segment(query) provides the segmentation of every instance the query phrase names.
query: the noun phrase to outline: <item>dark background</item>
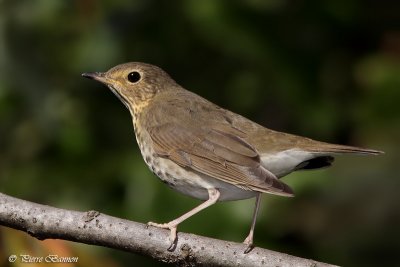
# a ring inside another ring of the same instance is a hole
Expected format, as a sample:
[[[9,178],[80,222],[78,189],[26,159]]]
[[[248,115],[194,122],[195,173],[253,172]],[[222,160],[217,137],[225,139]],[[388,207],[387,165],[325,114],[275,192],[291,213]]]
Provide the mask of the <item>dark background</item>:
[[[326,170],[294,173],[283,179],[295,190],[296,199],[265,195],[256,229],[255,241],[258,246],[330,263],[349,266],[392,266],[400,248],[400,180],[398,176],[400,130],[400,1],[295,1],[283,0],[215,1],[136,1],[52,0],[22,1],[2,0],[0,4],[0,191],[24,199],[58,207],[83,211],[93,209],[108,214],[142,222],[167,222],[200,203],[167,188],[148,170],[141,157],[134,136],[129,112],[106,87],[80,77],[82,72],[105,71],[118,64],[130,61],[141,61],[161,66],[181,85],[224,107],[246,116],[269,128],[306,136],[323,141],[373,148],[386,151],[386,155],[365,157],[345,156],[338,158],[334,167]],[[155,263],[150,259],[109,249],[66,242],[49,243],[36,241],[28,235],[0,227],[0,265],[8,266],[7,257],[12,254],[30,253],[34,256],[44,256],[48,253],[68,253],[80,257],[79,266],[100,266],[149,265]],[[178,230],[239,242],[245,238],[249,230],[254,200],[218,203],[183,223]]]

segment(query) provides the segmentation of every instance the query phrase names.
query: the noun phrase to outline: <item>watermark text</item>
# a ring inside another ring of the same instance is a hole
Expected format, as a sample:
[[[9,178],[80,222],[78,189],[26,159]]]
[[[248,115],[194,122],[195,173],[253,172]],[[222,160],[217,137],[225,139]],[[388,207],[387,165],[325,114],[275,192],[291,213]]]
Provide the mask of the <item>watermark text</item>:
[[[33,256],[28,254],[24,254],[16,255],[13,254],[8,257],[8,261],[12,263],[18,261],[22,263],[77,263],[80,257],[61,256],[55,254],[51,254],[44,256]]]

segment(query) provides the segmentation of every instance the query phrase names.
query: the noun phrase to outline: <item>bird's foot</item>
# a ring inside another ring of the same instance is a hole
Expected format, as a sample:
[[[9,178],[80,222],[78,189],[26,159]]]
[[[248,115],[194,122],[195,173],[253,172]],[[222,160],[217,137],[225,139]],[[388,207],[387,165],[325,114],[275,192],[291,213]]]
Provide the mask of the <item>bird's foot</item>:
[[[161,223],[163,224],[158,223],[150,222],[147,223],[147,226],[152,226],[165,229],[169,229],[170,230],[170,234],[169,238],[170,242],[170,247],[169,245],[168,251],[172,251],[175,249],[177,241],[177,224],[173,223],[173,220],[172,222],[166,223]]]
[[[244,254],[246,254],[250,252],[254,247],[253,242],[253,235],[251,234],[249,234],[243,242],[247,247],[246,248],[244,252]]]

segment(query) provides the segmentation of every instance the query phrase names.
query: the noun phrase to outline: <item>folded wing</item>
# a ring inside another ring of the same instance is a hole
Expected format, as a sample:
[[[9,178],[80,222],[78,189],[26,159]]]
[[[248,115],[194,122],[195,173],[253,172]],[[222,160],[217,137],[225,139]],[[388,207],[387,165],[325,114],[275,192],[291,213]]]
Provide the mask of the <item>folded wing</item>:
[[[192,130],[177,123],[166,123],[149,129],[149,133],[154,145],[156,153],[161,156],[168,158],[181,166],[236,186],[245,190],[249,190],[287,196],[292,196],[293,192],[289,187],[281,181],[272,173],[260,165],[260,158],[258,153],[254,147],[240,137],[240,133],[235,129],[227,127],[195,127],[196,131]]]

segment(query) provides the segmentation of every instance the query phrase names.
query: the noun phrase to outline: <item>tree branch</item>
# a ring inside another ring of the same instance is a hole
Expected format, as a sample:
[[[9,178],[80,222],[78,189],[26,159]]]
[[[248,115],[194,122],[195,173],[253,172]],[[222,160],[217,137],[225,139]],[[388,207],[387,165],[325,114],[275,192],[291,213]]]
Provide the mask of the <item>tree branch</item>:
[[[96,211],[80,212],[60,209],[19,199],[0,193],[0,225],[20,230],[26,232],[40,240],[51,238],[67,240],[83,243],[103,246],[149,256],[160,261],[183,266],[197,266],[201,265],[212,266],[333,266],[331,265],[297,257],[256,247],[249,254],[244,254],[245,244],[230,242],[179,232],[177,245],[175,250],[171,252],[167,250],[169,243],[168,239],[169,231],[162,229],[147,226],[143,224],[122,219],[102,214]]]

